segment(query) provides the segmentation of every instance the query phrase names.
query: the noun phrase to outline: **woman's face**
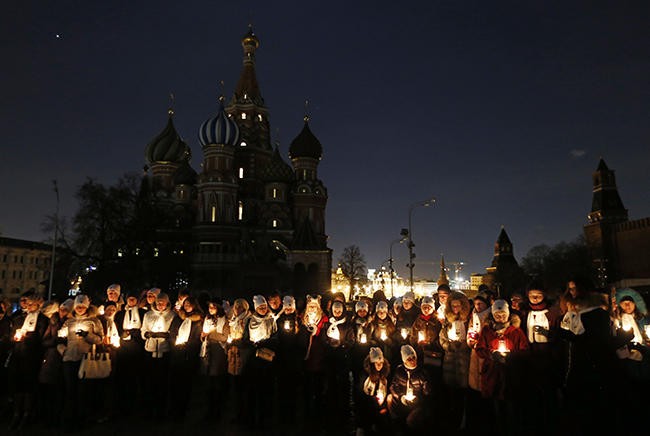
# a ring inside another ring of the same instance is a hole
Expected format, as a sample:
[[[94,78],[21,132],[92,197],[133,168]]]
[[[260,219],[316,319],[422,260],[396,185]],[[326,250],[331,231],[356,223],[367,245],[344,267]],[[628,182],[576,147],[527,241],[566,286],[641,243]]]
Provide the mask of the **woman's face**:
[[[384,365],[384,361],[383,360],[379,360],[374,362],[374,366],[376,371],[381,371]]]
[[[423,304],[421,307],[421,309],[422,313],[426,316],[431,315],[433,312],[433,306],[432,306],[429,304]]]
[[[475,299],[474,302],[474,307],[476,312],[482,312],[487,309],[487,304],[483,301],[479,299]]]
[[[493,313],[493,317],[495,321],[499,323],[503,323],[507,322],[508,318],[508,314],[506,312],[502,312],[501,311]]]
[[[382,320],[386,319],[388,312],[386,309],[378,309],[376,313],[378,318],[381,320]]]
[[[104,310],[104,314],[105,316],[110,318],[111,317],[115,314],[117,310],[115,306],[113,305],[107,305]]]
[[[130,296],[128,297],[127,298],[127,305],[130,307],[134,307],[136,306],[138,301],[136,297],[134,296]]]
[[[212,315],[216,315],[217,313],[217,308],[215,304],[213,303],[209,303],[208,310],[209,314]]]
[[[452,309],[453,314],[458,314],[460,313],[462,308],[462,304],[461,301],[457,300],[455,300],[450,303],[451,310]]]
[[[261,305],[260,305],[256,308],[256,312],[261,316],[265,316],[268,312],[268,306],[267,304],[263,304]]]
[[[75,313],[80,316],[84,315],[87,311],[88,307],[84,305],[76,305],[74,308]]]
[[[343,313],[343,308],[341,304],[334,304],[332,307],[332,313],[334,317],[340,317]]]
[[[146,296],[147,302],[150,304],[154,304],[154,303],[156,300],[156,295],[152,292],[148,292]]]
[[[402,306],[404,310],[410,310],[413,306],[413,302],[410,300],[405,300],[402,302]]]
[[[288,307],[284,307],[284,313],[287,314],[293,314],[295,312],[295,308],[291,306],[286,306]]]
[[[183,302],[183,307],[184,311],[189,313],[193,312],[194,308],[191,302],[187,299],[186,298]]]
[[[625,314],[633,314],[635,310],[636,306],[634,302],[628,300],[624,301],[623,301],[619,304],[621,308]]]
[[[155,302],[157,310],[160,311],[164,311],[167,307],[168,303],[167,300],[163,299],[157,299]]]
[[[535,290],[531,289],[528,293],[528,298],[531,304],[537,304],[541,303],[544,298],[544,292],[540,290]]]

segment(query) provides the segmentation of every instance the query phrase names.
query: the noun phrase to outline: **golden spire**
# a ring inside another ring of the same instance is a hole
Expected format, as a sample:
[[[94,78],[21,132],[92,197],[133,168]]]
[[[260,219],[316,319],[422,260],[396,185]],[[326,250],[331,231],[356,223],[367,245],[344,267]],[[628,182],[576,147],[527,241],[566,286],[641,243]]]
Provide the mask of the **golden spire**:
[[[443,284],[449,285],[449,281],[446,274],[446,269],[444,260],[444,256],[441,254],[440,272],[440,276],[437,282],[438,286],[439,286]]]

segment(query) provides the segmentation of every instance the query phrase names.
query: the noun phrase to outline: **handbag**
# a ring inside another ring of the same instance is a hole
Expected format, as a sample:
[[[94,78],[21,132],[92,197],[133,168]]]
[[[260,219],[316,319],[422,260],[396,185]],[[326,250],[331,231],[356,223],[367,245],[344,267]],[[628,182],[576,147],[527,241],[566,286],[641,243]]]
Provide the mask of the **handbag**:
[[[96,352],[96,345],[93,344],[90,352],[83,355],[78,374],[79,379],[100,379],[107,378],[111,372],[111,359],[108,352]]]
[[[257,357],[269,362],[272,362],[275,356],[275,352],[271,349],[262,347],[256,350],[256,357]]]

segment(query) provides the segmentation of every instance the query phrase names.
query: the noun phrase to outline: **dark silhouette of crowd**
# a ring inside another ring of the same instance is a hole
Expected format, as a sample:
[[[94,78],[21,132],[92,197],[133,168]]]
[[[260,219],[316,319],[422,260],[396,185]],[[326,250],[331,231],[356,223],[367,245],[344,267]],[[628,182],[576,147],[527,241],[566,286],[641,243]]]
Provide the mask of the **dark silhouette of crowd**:
[[[641,434],[648,431],[647,417],[650,394],[649,324],[645,299],[633,288],[598,290],[588,281],[575,277],[561,294],[550,296],[542,284],[534,282],[508,301],[484,286],[471,298],[442,284],[433,295],[417,296],[411,292],[388,300],[381,291],[349,302],[342,293],[310,294],[299,298],[278,292],[231,300],[182,292],[172,298],[158,287],[124,295],[119,284],[108,285],[105,301],[93,301],[84,293],[61,302],[45,301],[33,290],[21,295],[18,309],[12,312],[7,302],[0,303],[0,408],[3,430],[19,432],[40,425],[63,432],[77,432],[121,420],[136,419],[153,422],[183,422],[201,404],[201,420],[216,431],[226,425],[262,434],[394,435],[439,434],[514,435]],[[102,375],[100,369],[90,361],[110,361],[110,371]]]

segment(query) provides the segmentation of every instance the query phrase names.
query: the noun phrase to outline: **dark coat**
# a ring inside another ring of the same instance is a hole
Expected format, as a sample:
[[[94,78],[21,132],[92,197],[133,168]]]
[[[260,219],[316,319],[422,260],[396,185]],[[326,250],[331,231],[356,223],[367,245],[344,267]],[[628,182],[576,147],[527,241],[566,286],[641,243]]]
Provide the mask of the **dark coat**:
[[[407,369],[403,364],[398,366],[395,370],[389,389],[396,402],[400,403],[400,398],[407,394],[407,386],[411,387],[416,398],[410,404],[410,406],[415,406],[427,401],[431,391],[430,381],[425,370],[419,365],[413,370]]]
[[[61,354],[57,348],[58,345],[64,342],[64,339],[58,337],[58,332],[61,328],[65,320],[61,319],[57,311],[50,317],[48,326],[44,335],[43,340],[44,353],[39,375],[39,382],[44,384],[53,385],[57,385],[62,383],[62,358]]]
[[[9,364],[9,376],[16,392],[24,392],[34,390],[36,386],[44,352],[43,342],[43,338],[50,322],[46,316],[39,312],[37,317],[34,331],[25,333],[24,337],[21,341],[13,342]],[[27,316],[26,312],[21,314],[13,318],[12,323],[11,337],[13,338],[17,330],[21,328]]]
[[[414,321],[409,339],[410,343],[417,352],[419,365],[424,364],[437,366],[441,366],[442,362],[442,358],[444,351],[440,343],[439,336],[442,326],[435,313],[428,316],[422,314]],[[420,331],[424,334],[424,341],[419,341]]]

